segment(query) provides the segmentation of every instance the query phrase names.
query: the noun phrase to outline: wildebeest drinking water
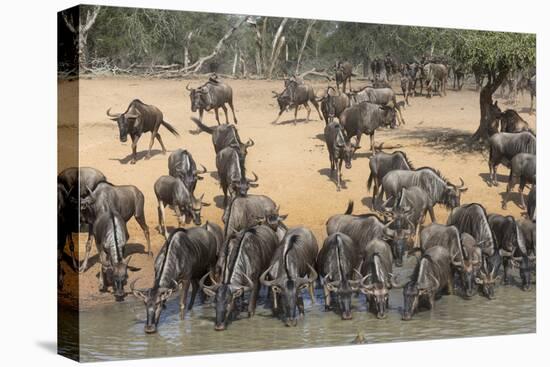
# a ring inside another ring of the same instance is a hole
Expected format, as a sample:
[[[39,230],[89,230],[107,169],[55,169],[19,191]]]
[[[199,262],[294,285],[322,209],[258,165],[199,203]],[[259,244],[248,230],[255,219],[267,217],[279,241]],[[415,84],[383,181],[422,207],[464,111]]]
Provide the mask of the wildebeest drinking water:
[[[259,225],[241,231],[226,239],[228,243],[224,245],[225,252],[224,257],[224,265],[220,282],[216,281],[210,271],[201,279],[200,286],[206,294],[215,297],[215,331],[225,330],[229,321],[240,312],[235,303],[246,292],[250,292],[250,299],[248,305],[248,316],[252,317],[255,313],[256,303],[260,287],[259,277],[268,267],[279,241],[272,229],[264,225]],[[206,285],[205,281],[209,275],[213,285]]]
[[[203,112],[214,109],[217,123],[220,125],[218,110],[222,107],[226,118],[226,124],[229,124],[227,109],[224,104],[228,104],[232,111],[234,124],[237,124],[233,103],[233,99],[232,88],[228,85],[220,81],[214,73],[206,83],[197,88],[190,88],[188,83],[186,89],[190,92],[191,108],[192,112],[199,111],[199,119],[202,123],[203,116]]]
[[[131,283],[131,288],[134,295],[142,300],[145,304],[147,318],[145,326],[145,333],[152,333],[156,332],[161,313],[168,298],[177,289],[178,285],[182,287],[179,306],[180,312],[180,319],[183,319],[186,305],[189,286],[193,287],[188,309],[192,309],[196,294],[199,288],[199,279],[213,267],[216,260],[216,238],[211,232],[201,226],[188,229],[179,228],[173,231],[165,242],[155,260],[155,276],[152,287],[147,289],[138,289],[134,288],[137,279]]]
[[[201,175],[207,172],[207,170],[202,164],[202,171],[197,170],[197,166],[190,152],[183,149],[178,149],[171,153],[168,160],[169,175],[180,179],[191,193],[194,193],[197,181],[204,179]]]
[[[91,243],[93,236],[93,225],[98,216],[103,212],[111,210],[115,211],[127,222],[132,217],[134,217],[143,231],[147,242],[147,252],[152,256],[149,231],[146,221],[144,211],[144,195],[138,188],[132,185],[113,185],[107,182],[102,182],[97,185],[94,191],[88,190],[89,194],[86,198],[81,200],[81,223],[88,223],[89,236],[86,245],[86,251],[85,258],[81,267],[82,271],[86,269],[89,255],[91,248]]]
[[[341,169],[344,161],[346,169],[351,169],[352,164],[351,163],[355,151],[360,148],[359,146],[345,138],[345,131],[340,123],[332,122],[325,126],[324,133],[326,143],[331,167],[330,171],[332,175],[336,170],[337,186],[337,190],[340,191],[342,174]]]
[[[273,293],[273,312],[280,315],[287,326],[296,326],[298,321],[297,310],[303,315],[304,311],[303,299],[301,293],[303,289],[310,288],[310,295],[314,301],[313,287],[317,274],[313,267],[317,258],[318,247],[316,239],[312,232],[308,229],[303,227],[297,227],[289,230],[277,248],[269,268],[264,272],[260,278],[261,283],[270,289]]]
[[[132,157],[130,163],[135,165],[137,157],[136,152],[138,142],[142,134],[146,132],[151,132],[151,137],[148,150],[145,159],[151,158],[151,150],[156,137],[162,148],[163,154],[165,154],[166,150],[161,137],[158,131],[161,125],[170,131],[175,137],[180,135],[174,127],[164,120],[163,113],[156,107],[152,105],[147,105],[138,99],[134,99],[129,105],[127,109],[124,113],[110,113],[110,107],[107,111],[107,114],[111,120],[116,121],[118,125],[120,138],[120,142],[126,142],[129,134],[132,141]]]

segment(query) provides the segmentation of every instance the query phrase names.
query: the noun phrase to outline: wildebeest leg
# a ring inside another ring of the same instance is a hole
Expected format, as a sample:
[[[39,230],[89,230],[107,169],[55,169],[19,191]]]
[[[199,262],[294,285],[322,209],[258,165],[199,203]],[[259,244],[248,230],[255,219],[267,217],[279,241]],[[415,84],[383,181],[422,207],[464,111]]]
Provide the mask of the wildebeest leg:
[[[524,178],[522,176],[520,179],[520,185],[518,190],[520,197],[520,208],[525,210],[526,206],[523,193],[523,192],[526,183]]]
[[[149,229],[146,223],[144,212],[144,205],[143,200],[141,200],[136,203],[136,209],[135,218],[138,223],[143,231],[147,242],[147,253],[151,256],[153,256],[151,249],[150,234]]]
[[[130,164],[134,164],[136,163],[137,155],[137,145],[139,138],[139,136],[135,136],[133,135],[131,136],[132,144],[132,157],[130,163]]]
[[[506,192],[503,199],[502,205],[502,209],[506,210],[510,192],[513,188],[515,185],[515,180],[511,169],[510,171],[509,180],[507,185]]]
[[[105,282],[105,270],[103,264],[107,262],[107,258],[106,254],[102,251],[99,251],[100,262],[99,283],[99,292],[106,292],[107,290],[107,285]]]
[[[351,76],[349,77],[349,81],[348,88],[351,93],[351,88],[352,90],[351,85]]]
[[[319,118],[322,122],[324,120],[322,115],[320,111],[318,102],[317,102],[314,97],[311,101],[310,99],[310,101],[318,113],[319,117]]]
[[[270,293],[272,297],[272,307],[273,315],[276,315],[278,311],[278,307],[277,296],[278,296],[275,290],[271,287],[270,288],[271,292]]]
[[[248,308],[248,317],[253,317],[255,313],[257,299],[259,291],[259,283],[255,282],[253,289],[252,287]]]
[[[278,114],[278,115],[274,121],[273,120],[272,124],[276,124],[278,121],[280,117],[284,111],[284,109],[281,109]]]
[[[323,284],[323,289],[325,304],[325,311],[329,311],[330,309],[330,292],[325,284],[324,286]]]
[[[69,241],[69,247],[71,255],[73,266],[73,267],[77,272],[79,268],[78,266],[78,263],[75,256],[75,247],[72,235],[72,233],[68,232],[67,234],[67,238]],[[61,256],[63,252],[63,249],[61,249]],[[66,241],[66,239],[64,243],[65,245]]]
[[[231,108],[232,113],[234,121],[234,122],[236,125],[238,121],[237,120],[234,109],[233,102],[231,99],[228,103],[230,108]]]
[[[160,144],[164,155],[165,153],[166,155],[166,149],[164,145],[161,137],[159,133],[156,133],[155,138],[156,136],[156,138]]]
[[[370,139],[370,142],[372,154],[374,156],[376,152],[375,153],[374,138],[374,133],[369,135]],[[359,143],[360,142],[356,143],[359,144]]]
[[[180,227],[184,227],[185,219],[185,214],[182,214],[178,206],[174,206],[174,210],[176,214],[178,221],[178,226]]]
[[[309,122],[310,112],[311,114],[311,108],[309,106],[307,100],[304,104],[304,108],[305,107],[307,111],[306,122]]]
[[[226,120],[226,124],[229,124],[228,117],[228,112],[226,106],[225,108],[225,104],[224,104],[221,106],[224,112]]]
[[[181,320],[185,319],[184,318],[185,309],[187,301],[187,297],[190,284],[190,280],[183,280],[182,282],[182,286],[180,294],[179,311],[180,309],[179,315]]]
[[[199,289],[199,281],[195,279],[191,281],[191,285],[192,289],[191,292],[191,296],[188,307],[188,310],[192,310],[195,300],[197,294]]]
[[[168,238],[165,220],[164,204],[160,199],[158,202],[158,206],[159,226],[159,232],[164,235],[165,238]]]
[[[508,257],[504,257],[503,260],[503,279],[502,283],[506,285],[510,284],[509,273],[511,262],[509,258]]]
[[[219,117],[218,108],[216,108],[214,109],[215,113],[216,120],[218,124],[219,126],[220,124]]]
[[[299,314],[303,316],[305,314],[303,298],[301,295],[298,295],[297,300],[297,305],[299,310]]]
[[[429,207],[428,209],[430,216],[431,221],[432,223],[436,223],[436,221],[434,212],[433,207]]]
[[[157,127],[151,132],[151,137],[149,145],[147,155],[146,153],[145,159],[147,160],[151,158],[151,152],[154,142],[155,139],[158,132],[158,129],[160,125],[160,122]]]
[[[88,223],[88,238],[86,243],[85,252],[85,256],[82,265],[78,268],[78,272],[81,273],[85,271],[86,270],[90,252],[91,252],[92,246],[92,242],[94,238],[93,233],[93,225],[92,223]],[[71,237],[71,242],[72,240],[72,235]]]
[[[308,285],[308,289],[312,304],[313,304],[317,303],[315,302],[314,287],[314,283],[312,282]]]
[[[343,160],[342,159],[338,159],[337,176],[337,191],[340,191],[341,185],[341,177],[342,173],[341,172]]]
[[[297,114],[299,106],[300,105],[296,105],[295,107],[294,120],[294,125],[296,125],[297,121]]]

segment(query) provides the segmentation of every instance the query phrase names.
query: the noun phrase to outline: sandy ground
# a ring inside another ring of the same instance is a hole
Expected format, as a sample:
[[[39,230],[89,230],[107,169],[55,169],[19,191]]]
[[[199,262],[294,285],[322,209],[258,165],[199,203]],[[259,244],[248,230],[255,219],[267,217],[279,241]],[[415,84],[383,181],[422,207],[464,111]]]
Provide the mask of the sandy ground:
[[[197,162],[206,166],[209,172],[197,185],[196,194],[205,193],[205,200],[213,204],[203,209],[203,218],[221,225],[221,189],[216,178],[215,156],[210,135],[204,133],[197,135],[189,133],[196,128],[191,119],[190,101],[185,86],[188,81],[111,78],[80,81],[79,106],[79,137],[80,165],[98,168],[113,184],[134,184],[145,194],[145,214],[150,229],[153,253],[157,253],[165,240],[158,232],[157,204],[152,187],[157,178],[168,173],[167,160],[170,152],[180,147],[190,150]],[[351,170],[344,170],[345,186],[339,193],[330,177],[328,153],[323,138],[324,124],[313,109],[310,123],[304,122],[306,110],[300,109],[298,125],[292,123],[293,113],[285,113],[276,126],[271,124],[277,113],[276,101],[272,97],[271,90],[282,90],[282,81],[262,81],[228,80],[233,89],[239,133],[243,140],[251,138],[257,143],[249,150],[247,169],[258,174],[260,186],[249,193],[268,195],[281,205],[281,213],[289,214],[287,221],[288,226],[304,225],[311,228],[321,244],[326,236],[324,224],[329,216],[345,211],[348,199],[355,202],[355,213],[370,212],[371,196],[367,191],[366,182],[369,173],[369,139],[364,135]],[[475,202],[483,204],[489,212],[505,213],[519,217],[522,211],[512,202],[506,211],[501,210],[501,196],[505,190],[505,184],[490,188],[484,181],[488,172],[486,150],[472,149],[466,140],[477,128],[479,121],[479,94],[466,87],[462,92],[448,91],[447,97],[414,97],[403,113],[406,124],[394,130],[384,129],[375,135],[376,142],[389,146],[400,146],[416,166],[432,166],[456,184],[462,176],[469,189],[462,197],[462,203]],[[150,137],[149,133],[141,137],[138,147],[138,163],[129,165],[131,149],[130,143],[120,143],[117,126],[104,115],[108,107],[121,113],[134,97],[161,108],[165,119],[178,129],[181,135],[178,139],[161,127],[160,132],[169,152],[162,154],[157,141],[153,147],[153,157],[149,160],[143,159]],[[62,296],[73,304],[77,297],[76,286],[80,289],[80,308],[113,301],[111,294],[99,294],[97,277],[99,266],[94,245],[89,270],[77,278],[76,274],[65,265],[66,283]],[[130,235],[128,254],[133,254],[131,264],[142,269],[129,275],[131,280],[139,276],[138,287],[150,286],[153,276],[153,259],[145,254],[145,238],[136,221],[132,218],[127,225]],[[60,109],[59,143],[66,145],[68,136],[74,131],[75,113]],[[531,125],[535,126],[535,115],[528,115],[529,96],[521,97],[517,106],[507,106],[500,100],[501,108],[515,108]],[[59,97],[62,102],[73,101],[76,82],[60,83]],[[442,207],[436,207],[436,216],[439,222],[445,222],[448,212]],[[177,221],[173,212],[167,209],[169,226],[177,226]],[[87,235],[80,234],[79,251],[83,256]],[[214,113],[205,114],[206,125],[216,125]],[[59,171],[73,164],[62,156],[59,161]],[[317,94],[321,94],[327,82],[313,82]],[[508,170],[501,166],[499,180],[504,183],[507,178]],[[354,89],[367,82],[353,81]],[[204,80],[192,80],[190,85],[197,86]],[[511,197],[517,203],[517,194]]]

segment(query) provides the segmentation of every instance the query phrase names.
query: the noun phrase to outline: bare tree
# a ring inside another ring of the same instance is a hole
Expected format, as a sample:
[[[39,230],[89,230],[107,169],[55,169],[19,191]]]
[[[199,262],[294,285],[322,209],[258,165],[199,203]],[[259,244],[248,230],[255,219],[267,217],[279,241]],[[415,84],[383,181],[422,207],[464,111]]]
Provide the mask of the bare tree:
[[[270,80],[272,77],[272,73],[281,50],[281,49],[285,42],[285,37],[281,35],[286,24],[289,18],[284,18],[281,22],[274,37],[272,44],[272,47],[270,59],[270,64],[267,76]]]
[[[309,21],[308,26],[305,33],[300,50],[298,55],[296,68],[295,73],[295,74],[299,74],[299,69],[301,65],[301,61],[304,50],[307,44],[308,39],[312,28],[316,21],[317,20],[313,20]]]
[[[79,59],[79,66],[80,70],[88,70],[87,65],[87,40],[89,32],[96,20],[98,13],[100,12],[101,6],[79,6],[79,19],[76,25],[72,16],[63,11],[62,16],[67,27],[76,37]],[[85,17],[82,16],[82,11],[86,8]]]

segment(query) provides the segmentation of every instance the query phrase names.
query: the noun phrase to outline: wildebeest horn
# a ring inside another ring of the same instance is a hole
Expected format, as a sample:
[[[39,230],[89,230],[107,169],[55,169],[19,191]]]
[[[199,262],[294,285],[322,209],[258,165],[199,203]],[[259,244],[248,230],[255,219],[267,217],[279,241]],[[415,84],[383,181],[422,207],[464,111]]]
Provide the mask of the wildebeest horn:
[[[262,273],[259,280],[260,280],[261,284],[262,284],[267,287],[270,287],[276,284],[277,282],[277,280],[275,279],[270,281],[266,280],[266,278],[273,266],[272,264],[266,271]]]
[[[465,191],[469,188],[465,187],[465,185],[464,181],[460,176],[459,179],[461,183],[457,188],[458,189],[461,191]]]
[[[193,91],[193,88],[190,88],[189,85],[190,84],[189,82],[186,86],[186,90],[191,91]]]
[[[275,98],[279,97],[279,93],[278,93],[274,91],[271,92],[274,94],[273,98]]]
[[[194,173],[194,174],[198,175],[207,173],[207,170],[205,166],[201,164],[202,170],[202,171],[195,170]]]
[[[200,279],[199,284],[200,290],[201,288],[205,294],[212,296],[216,295],[215,294],[215,290],[219,287],[219,283],[216,282],[214,278],[210,276],[211,272],[210,270],[208,273],[207,273]],[[204,284],[205,280],[209,275],[212,282],[213,282],[213,286],[208,286]]]
[[[253,144],[255,144],[253,140],[249,138],[247,142],[246,144],[245,142],[245,146],[247,147],[251,147],[255,145]]]
[[[115,114],[110,113],[111,108],[110,106],[106,112],[107,116],[111,117],[112,118],[117,118],[121,116],[121,113],[113,113]]]
[[[254,179],[248,179],[246,180],[250,183],[257,182],[259,179],[257,175],[256,176],[255,172],[252,172],[252,173],[254,177]]]
[[[243,291],[248,291],[254,288],[254,283],[248,275],[242,272],[241,271],[241,275],[245,278],[248,283],[248,286],[244,286],[242,287]]]
[[[312,283],[317,279],[318,275],[318,274],[313,267],[309,264],[307,264],[307,266],[310,270],[310,274],[303,278],[299,278],[300,280],[301,281],[305,283]]]

